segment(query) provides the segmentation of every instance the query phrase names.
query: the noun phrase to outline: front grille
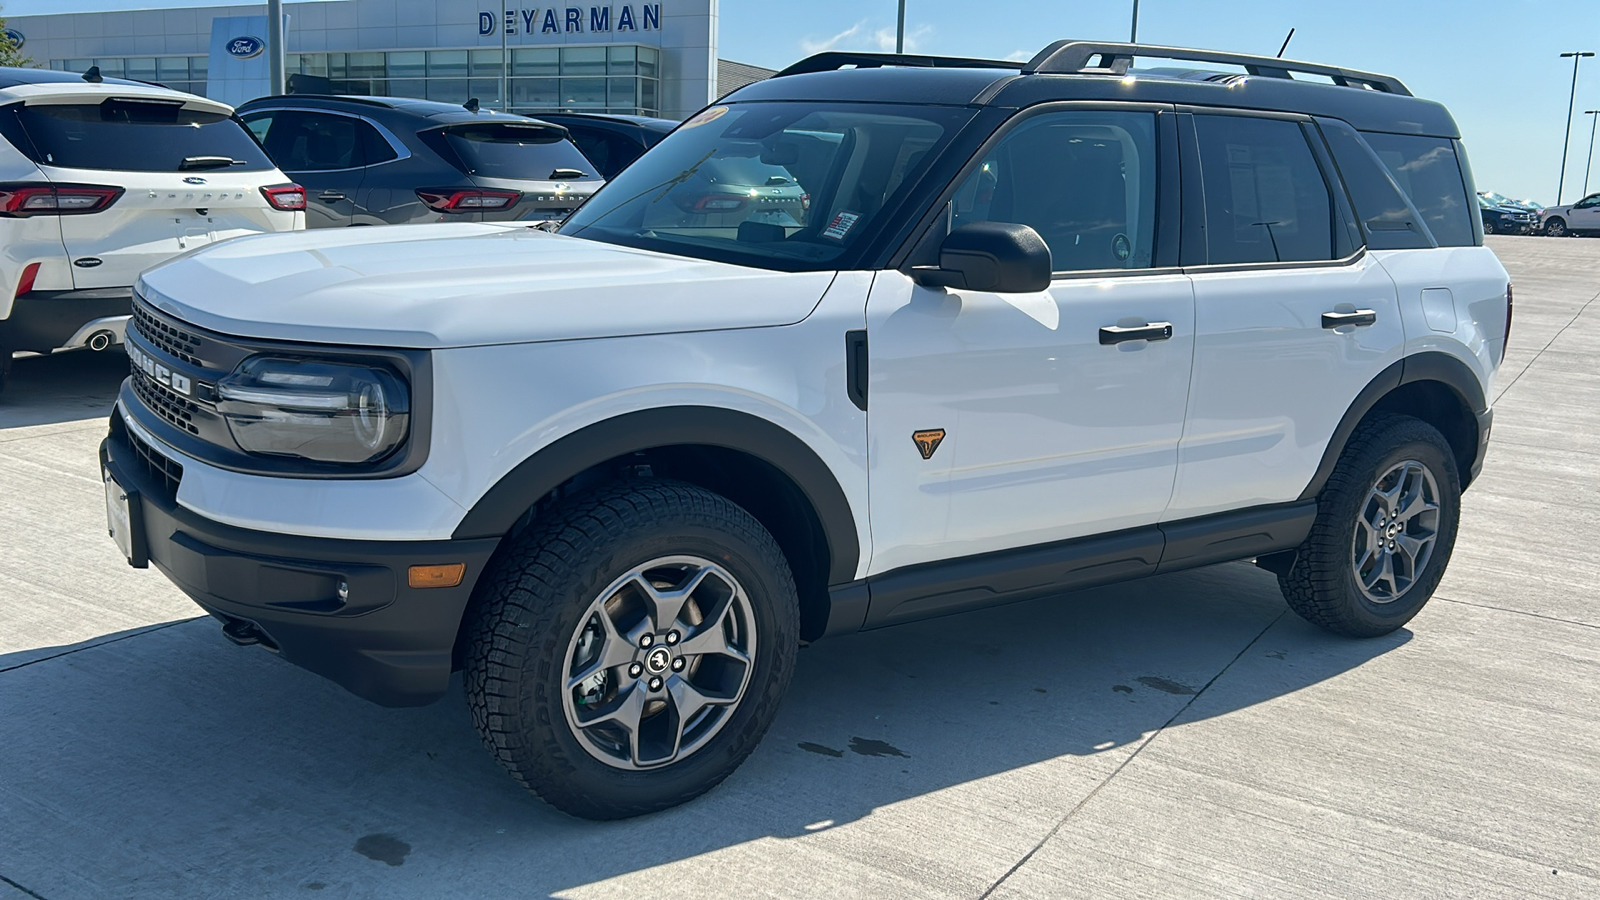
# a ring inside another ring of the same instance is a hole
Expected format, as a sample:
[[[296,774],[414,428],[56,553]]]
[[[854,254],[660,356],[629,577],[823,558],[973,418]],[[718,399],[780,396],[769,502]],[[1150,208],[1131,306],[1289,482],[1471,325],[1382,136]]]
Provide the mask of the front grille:
[[[197,435],[201,432],[194,422],[194,415],[202,411],[199,406],[174,394],[159,386],[135,367],[130,381],[136,394],[146,407],[160,416],[170,424],[193,435]]]
[[[182,466],[154,450],[131,429],[124,426],[123,433],[143,468],[156,482],[169,502],[174,501],[182,478],[183,470]]]
[[[138,333],[165,352],[186,363],[193,365],[204,365],[197,355],[203,340],[198,336],[170,325],[157,319],[144,310],[139,303],[134,303],[132,310],[132,321]]]

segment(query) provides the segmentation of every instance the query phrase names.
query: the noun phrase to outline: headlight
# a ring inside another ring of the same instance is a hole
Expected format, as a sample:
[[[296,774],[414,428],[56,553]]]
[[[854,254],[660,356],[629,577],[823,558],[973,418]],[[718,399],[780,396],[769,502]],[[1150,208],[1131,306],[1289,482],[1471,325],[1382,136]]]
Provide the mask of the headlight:
[[[408,391],[402,378],[382,367],[286,358],[252,357],[217,384],[218,408],[240,448],[252,454],[295,457],[324,462],[359,464],[377,461],[399,447],[407,435],[410,409]]]

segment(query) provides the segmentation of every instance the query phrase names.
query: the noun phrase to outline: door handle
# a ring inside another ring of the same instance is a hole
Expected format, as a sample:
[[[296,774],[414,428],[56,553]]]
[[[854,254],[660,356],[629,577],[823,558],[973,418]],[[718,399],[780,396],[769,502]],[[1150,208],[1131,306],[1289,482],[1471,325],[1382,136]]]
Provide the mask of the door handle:
[[[340,201],[346,199],[346,195],[341,192],[333,190],[322,191],[317,197],[321,200],[331,202]]]
[[[1375,311],[1368,309],[1349,312],[1324,312],[1321,317],[1321,327],[1325,329],[1333,329],[1344,326],[1369,326],[1375,324],[1377,317]]]
[[[1099,328],[1099,344],[1104,345],[1111,345],[1129,341],[1143,340],[1148,341],[1159,341],[1171,339],[1174,327],[1168,322],[1157,322],[1139,326],[1107,326]]]

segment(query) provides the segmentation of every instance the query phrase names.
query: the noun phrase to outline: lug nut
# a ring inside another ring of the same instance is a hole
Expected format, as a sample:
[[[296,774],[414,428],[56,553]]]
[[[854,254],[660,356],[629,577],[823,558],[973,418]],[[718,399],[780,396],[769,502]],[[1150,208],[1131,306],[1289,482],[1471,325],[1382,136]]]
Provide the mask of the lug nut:
[[[677,644],[680,639],[680,634],[676,631],[671,631],[666,636],[666,644],[673,645]]]
[[[658,677],[653,677],[649,682],[649,689],[653,691],[660,690],[663,685],[662,679]]]
[[[654,642],[654,637],[651,633],[646,633],[639,639],[639,645],[646,648],[650,647]]]
[[[628,670],[630,677],[638,677],[643,673],[643,668],[639,663],[635,663],[630,666]]]
[[[685,665],[684,659],[680,657],[673,660],[671,666],[674,671],[682,671]]]

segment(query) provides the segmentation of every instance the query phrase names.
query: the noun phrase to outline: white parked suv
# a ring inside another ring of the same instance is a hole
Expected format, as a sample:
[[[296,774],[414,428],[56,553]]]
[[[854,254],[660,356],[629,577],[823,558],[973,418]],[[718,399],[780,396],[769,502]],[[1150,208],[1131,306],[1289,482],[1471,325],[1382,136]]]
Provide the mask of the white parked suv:
[[[1028,63],[832,53],[808,59],[693,116],[551,233],[508,225],[464,224],[241,238],[155,268],[140,278],[128,343],[137,369],[122,389],[102,453],[112,534],[135,567],[154,563],[243,644],[258,643],[383,705],[430,703],[462,668],[471,712],[487,746],[520,782],[569,813],[606,819],[657,810],[701,794],[737,768],[771,723],[803,641],[1213,563],[1246,558],[1275,573],[1293,610],[1339,635],[1378,636],[1405,625],[1430,597],[1452,553],[1463,490],[1480,470],[1490,431],[1489,386],[1511,325],[1508,275],[1480,236],[1469,172],[1451,115],[1390,77],[1289,61],[1173,48],[1059,42]],[[757,160],[805,189],[801,206],[695,177],[709,159]],[[1184,60],[1183,69],[1130,69],[1145,56]]]
[[[1600,193],[1591,194],[1572,204],[1564,206],[1552,207],[1545,210],[1544,217],[1545,233],[1550,236],[1580,236],[1600,234]]]
[[[47,352],[86,347],[100,351],[122,341],[134,280],[143,269],[202,245],[238,235],[303,229],[304,192],[278,171],[229,106],[200,97],[134,81],[32,69],[0,68],[0,387],[17,351]]]

